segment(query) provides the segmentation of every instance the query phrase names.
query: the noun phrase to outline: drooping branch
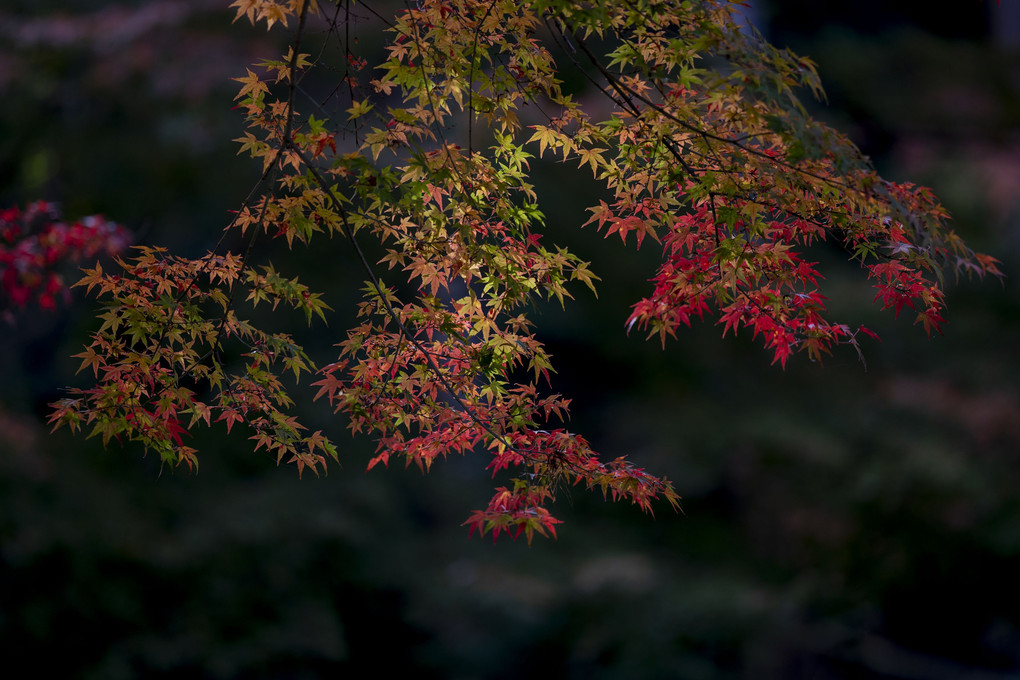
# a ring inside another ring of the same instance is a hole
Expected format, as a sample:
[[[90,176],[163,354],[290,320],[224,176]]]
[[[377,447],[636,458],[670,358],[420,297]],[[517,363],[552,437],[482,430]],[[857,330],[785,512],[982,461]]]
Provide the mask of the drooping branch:
[[[548,510],[561,483],[580,484],[651,511],[655,499],[679,503],[671,484],[619,458],[604,463],[583,436],[556,425],[568,415],[569,399],[545,393],[552,364],[530,316],[534,301],[551,298],[565,304],[577,282],[596,289],[589,263],[549,243],[529,170],[534,156],[589,169],[611,197],[592,206],[590,224],[606,233],[661,243],[663,260],[651,275],[652,293],[636,303],[627,323],[663,340],[694,319],[715,317],[725,336],[747,328],[783,366],[799,350],[816,360],[837,344],[857,345],[862,328],[826,320],[821,274],[804,250],[825,237],[840,241],[867,268],[882,305],[897,311],[917,305],[918,321],[933,330],[942,322],[941,262],[981,274],[997,272],[994,259],[971,252],[945,225],[946,213],[926,190],[884,182],[847,139],[810,120],[795,93],[803,88],[820,93],[812,64],[741,33],[726,1],[591,3],[563,0],[418,0],[390,18],[365,5],[386,27],[385,58],[366,76],[367,61],[353,50],[351,5],[336,3],[325,39],[342,41],[342,80],[318,101],[301,83],[305,73],[331,67],[324,47],[315,58],[300,51],[311,39],[317,3],[303,0],[235,0],[238,17],[296,28],[287,55],[248,71],[238,96],[249,123],[240,148],[262,163],[262,176],[212,252],[196,260],[145,247],[116,274],[91,269],[81,283],[104,299],[103,324],[81,357],[98,382],[58,404],[52,421],[73,428],[88,424],[106,440],[123,437],[158,451],[165,462],[196,464],[198,455],[181,438],[197,422],[245,425],[257,448],[318,472],[338,451],[322,431],[305,434],[280,375],[315,370],[303,346],[240,317],[241,303],[281,305],[325,320],[324,297],[262,259],[262,250],[322,243],[350,253],[366,280],[356,323],[337,341],[338,359],[318,370],[314,386],[355,433],[368,432],[378,444],[370,466],[400,458],[424,469],[448,454],[486,455],[493,476],[513,475],[467,523],[482,533],[553,534],[558,521]],[[602,94],[611,111],[563,91],[562,68],[575,68]],[[330,120],[324,103],[335,97],[347,105],[345,121]],[[224,365],[220,350],[230,341],[245,350],[235,365]],[[242,254],[225,247],[237,230],[248,238]],[[536,108],[546,122],[525,127],[526,107]],[[379,244],[383,258],[372,263],[366,243]],[[489,146],[482,149],[481,123],[488,125]],[[306,97],[314,115],[297,111]]]

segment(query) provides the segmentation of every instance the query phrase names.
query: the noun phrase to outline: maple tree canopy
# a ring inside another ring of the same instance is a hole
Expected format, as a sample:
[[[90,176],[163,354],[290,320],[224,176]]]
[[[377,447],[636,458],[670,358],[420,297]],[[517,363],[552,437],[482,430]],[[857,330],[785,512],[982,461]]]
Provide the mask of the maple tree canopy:
[[[581,485],[650,510],[657,499],[678,506],[672,485],[621,458],[603,461],[582,436],[565,428],[568,399],[548,392],[549,358],[528,314],[535,299],[566,300],[599,280],[588,263],[543,238],[543,214],[528,175],[536,157],[594,177],[606,193],[591,203],[589,225],[608,236],[662,252],[645,297],[635,303],[624,328],[664,342],[695,320],[714,320],[729,333],[750,333],[782,367],[798,352],[816,360],[845,344],[856,350],[865,327],[827,317],[822,275],[804,251],[815,242],[838,244],[866,271],[882,308],[912,313],[928,333],[943,323],[943,271],[998,275],[995,259],[972,251],[946,226],[947,213],[927,188],[884,181],[849,139],[811,118],[798,97],[823,95],[813,62],[770,45],[736,13],[738,2],[676,0],[418,0],[393,13],[367,3],[290,0],[235,0],[237,18],[291,33],[287,54],[255,64],[241,77],[236,102],[248,118],[240,149],[260,162],[261,178],[212,251],[193,259],[143,245],[108,271],[97,264],[77,283],[102,300],[101,325],[79,357],[96,379],[53,406],[53,425],[88,429],[102,438],[139,442],[169,464],[197,467],[199,454],[184,441],[190,428],[222,422],[280,460],[320,473],[339,452],[323,431],[309,432],[294,414],[288,385],[308,372],[317,398],[328,401],[352,431],[370,433],[378,445],[369,467],[399,459],[424,469],[451,453],[480,455],[501,483],[487,507],[472,513],[465,524],[485,535],[555,535],[556,520],[547,509],[562,484]],[[363,267],[365,283],[356,323],[337,338],[336,360],[318,368],[290,334],[261,327],[245,316],[254,307],[293,308],[313,324],[327,319],[326,292],[335,300],[349,291],[315,291],[252,253],[256,241],[291,248],[314,245],[353,251]],[[385,23],[386,49],[380,63],[369,63],[354,35],[369,16]],[[321,102],[301,87],[307,73],[336,74],[336,88]],[[583,98],[564,87],[567,76],[589,82]],[[385,251],[381,261],[370,261],[361,244],[372,240]],[[246,245],[235,253],[224,245],[240,234]]]

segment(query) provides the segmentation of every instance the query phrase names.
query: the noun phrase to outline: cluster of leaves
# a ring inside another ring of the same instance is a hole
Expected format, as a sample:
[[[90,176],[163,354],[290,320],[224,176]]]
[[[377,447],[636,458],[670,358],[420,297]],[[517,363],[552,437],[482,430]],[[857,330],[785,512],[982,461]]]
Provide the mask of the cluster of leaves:
[[[263,447],[303,469],[306,465],[316,469],[325,463],[324,453],[336,458],[335,448],[318,432],[303,437],[298,421],[281,410],[293,404],[278,374],[289,370],[297,376],[311,367],[307,355],[286,333],[267,333],[237,316],[233,308],[232,288],[248,285],[248,300],[255,304],[263,299],[275,306],[282,302],[321,313],[324,305],[302,285],[279,276],[271,267],[246,269],[238,256],[210,254],[195,260],[168,255],[162,248],[139,247],[138,257],[116,260],[123,274],[107,274],[98,263],[76,285],[109,297],[99,318],[103,322],[89,346],[79,355],[83,368],[91,367],[99,383],[94,387],[73,389],[75,397],[60,401],[50,418],[75,430],[86,424],[106,442],[124,436],[158,452],[163,462],[197,467],[197,452],[184,444],[182,434],[200,422],[224,421],[228,433],[237,421],[251,426],[257,449]],[[223,341],[235,339],[245,347],[242,370],[227,371],[222,354]],[[215,401],[211,404],[196,397],[196,387],[215,389]]]
[[[16,206],[0,210],[0,309],[8,321],[13,320],[13,313],[31,304],[38,304],[42,309],[53,310],[61,299],[66,302],[69,292],[62,273],[69,265],[103,255],[116,255],[124,250],[129,240],[129,233],[120,226],[97,215],[89,216],[68,224],[63,221],[57,207],[52,203],[37,201],[22,209]]]
[[[422,0],[389,19],[386,57],[373,72],[347,36],[356,19],[348,2],[326,12],[303,0],[236,0],[237,17],[297,28],[287,55],[248,71],[237,98],[249,125],[240,147],[262,163],[263,176],[215,251],[195,260],[144,247],[114,275],[96,267],[80,282],[105,300],[102,325],[81,357],[97,376],[97,387],[75,391],[54,410],[52,422],[145,444],[170,464],[198,462],[180,435],[201,421],[246,425],[257,447],[318,473],[337,449],[321,432],[305,435],[279,376],[317,370],[317,396],[326,399],[355,432],[371,433],[379,447],[368,467],[398,459],[426,470],[440,456],[486,452],[493,475],[514,475],[466,524],[483,534],[555,534],[556,519],[547,508],[563,484],[585,486],[650,511],[656,498],[678,506],[672,485],[620,458],[604,463],[584,438],[562,427],[570,401],[545,389],[553,365],[527,313],[541,298],[565,302],[578,282],[594,290],[597,277],[576,255],[542,241],[543,216],[528,174],[533,152],[592,172],[608,193],[592,207],[590,223],[609,235],[660,242],[663,256],[648,296],[635,305],[628,323],[664,340],[693,318],[716,316],[725,333],[748,329],[782,366],[798,350],[817,360],[839,343],[857,345],[858,327],[826,320],[820,273],[802,251],[822,239],[841,244],[868,269],[884,308],[912,308],[929,331],[942,321],[942,269],[997,273],[993,259],[973,253],[945,226],[946,214],[927,190],[883,181],[850,141],[810,118],[796,92],[822,94],[813,65],[743,29],[729,3],[716,1]],[[339,340],[336,360],[318,370],[290,335],[265,331],[237,315],[240,302],[286,304],[312,320],[329,310],[318,293],[250,257],[256,240],[302,245],[333,235],[358,255],[367,278],[356,324]],[[316,115],[298,113],[299,81],[315,66],[337,66],[300,51],[310,21],[321,21],[343,52],[342,76],[333,96],[344,99],[345,117],[327,121],[323,104],[307,99]],[[606,96],[600,105],[585,105],[562,87],[562,70],[572,68]],[[243,235],[249,244],[241,255],[225,250],[226,234]],[[364,237],[382,245],[384,256],[373,264],[359,243]]]

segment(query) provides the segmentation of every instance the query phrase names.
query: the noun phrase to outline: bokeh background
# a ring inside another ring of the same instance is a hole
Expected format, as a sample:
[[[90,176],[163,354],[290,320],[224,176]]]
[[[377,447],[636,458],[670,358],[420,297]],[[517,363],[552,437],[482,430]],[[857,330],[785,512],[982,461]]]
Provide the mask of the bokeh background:
[[[400,673],[426,678],[813,678],[1020,678],[1020,256],[1020,2],[824,2],[759,0],[749,13],[771,40],[816,60],[830,99],[817,115],[854,137],[888,178],[933,186],[972,245],[1003,259],[1006,280],[951,284],[946,334],[934,337],[871,306],[872,290],[842,252],[822,250],[839,313],[877,330],[884,341],[866,343],[867,370],[849,350],[818,366],[800,357],[783,372],[747,337],[720,339],[717,326],[694,327],[664,349],[623,332],[629,305],[644,294],[654,251],[627,252],[580,225],[594,188],[548,168],[535,166],[551,236],[590,260],[603,280],[598,300],[580,290],[574,304],[544,309],[539,327],[556,360],[555,388],[575,398],[571,425],[609,455],[623,454],[675,481],[685,512],[662,508],[654,519],[578,490],[559,498],[560,538],[533,543],[470,539],[460,522],[489,499],[493,483],[475,459],[449,460],[424,477],[415,470],[363,471],[372,445],[350,437],[320,404],[303,403],[305,414],[342,443],[342,465],[320,480],[280,468],[241,439],[199,433],[200,474],[162,468],[150,456],[45,429],[46,405],[77,380],[73,355],[95,325],[93,301],[80,297],[58,313],[24,312],[0,334],[0,653],[6,669],[31,668],[34,675],[74,678],[358,678]],[[258,174],[251,161],[235,154],[243,120],[231,107],[238,77],[252,61],[276,57],[283,37],[233,24],[226,0],[6,0],[0,8],[0,207],[41,199],[58,201],[69,219],[99,212],[133,230],[138,241],[198,254],[211,244]],[[307,282],[326,292],[341,321],[306,334],[315,356],[326,361],[363,278],[341,242],[291,256]],[[379,41],[378,24],[364,21],[365,44]]]

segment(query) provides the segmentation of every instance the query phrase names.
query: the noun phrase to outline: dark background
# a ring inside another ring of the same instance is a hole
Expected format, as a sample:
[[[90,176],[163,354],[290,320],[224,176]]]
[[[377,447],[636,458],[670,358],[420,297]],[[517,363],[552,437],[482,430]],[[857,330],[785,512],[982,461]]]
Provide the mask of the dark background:
[[[684,499],[682,516],[661,507],[654,519],[577,490],[559,499],[560,539],[534,543],[469,539],[461,522],[489,499],[493,483],[475,457],[447,461],[425,478],[415,470],[363,471],[372,445],[351,438],[322,405],[304,404],[304,413],[341,443],[343,465],[319,480],[279,468],[242,438],[196,433],[202,472],[165,469],[133,448],[105,450],[94,440],[46,432],[44,406],[77,380],[73,355],[95,325],[92,301],[81,299],[57,314],[23,312],[0,336],[0,646],[5,667],[73,678],[286,678],[365,677],[400,671],[421,678],[1020,678],[1020,303],[1016,280],[1020,229],[1020,13],[1017,2],[778,2],[756,3],[754,17],[772,40],[816,60],[830,99],[817,115],[854,137],[888,178],[932,185],[954,215],[955,228],[974,246],[1003,259],[1006,280],[949,284],[947,327],[937,338],[874,308],[864,276],[833,251],[827,284],[840,315],[875,328],[884,341],[866,343],[867,371],[849,350],[818,366],[800,356],[783,372],[746,337],[719,339],[719,327],[697,326],[663,349],[623,332],[629,305],[645,294],[655,252],[628,252],[580,228],[591,186],[548,168],[535,167],[551,236],[590,260],[603,280],[598,301],[579,289],[576,303],[544,310],[539,329],[555,356],[555,388],[575,398],[571,425],[609,456],[624,455],[673,480]],[[213,242],[259,170],[236,151],[242,116],[231,110],[236,78],[253,61],[275,57],[285,36],[233,25],[225,0],[13,2],[0,9],[0,206],[57,200],[70,218],[98,212],[127,226],[142,241],[197,254]],[[362,276],[341,243],[292,256],[341,317],[353,308]],[[308,335],[315,358],[328,361],[334,336],[322,328]]]

